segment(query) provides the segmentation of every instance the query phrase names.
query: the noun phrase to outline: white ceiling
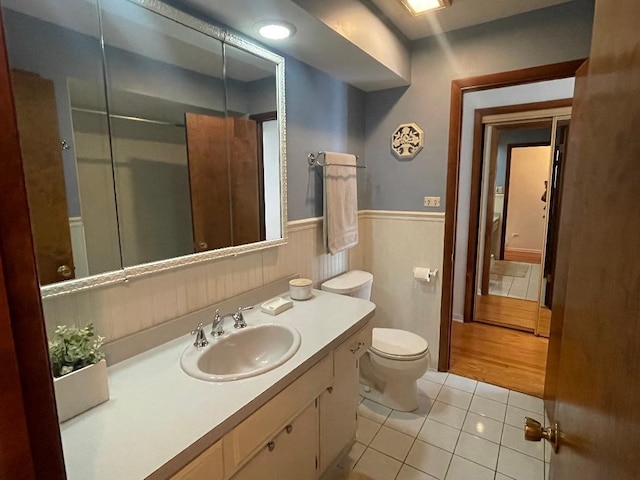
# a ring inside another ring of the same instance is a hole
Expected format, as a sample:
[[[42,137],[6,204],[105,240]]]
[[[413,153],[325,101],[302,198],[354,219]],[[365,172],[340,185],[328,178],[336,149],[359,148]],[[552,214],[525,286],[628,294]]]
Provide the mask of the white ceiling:
[[[410,40],[415,40],[437,34],[484,23],[568,2],[573,0],[453,0],[450,7],[415,17],[411,15],[405,6],[401,4],[400,0],[369,0],[378,7],[383,14]]]
[[[401,43],[448,31],[488,22],[568,2],[574,0],[453,0],[452,7],[419,17],[413,18],[399,0],[202,0],[173,0],[174,3],[185,5],[273,48],[313,66],[365,91],[409,85],[411,79],[385,57],[380,42],[390,34],[398,36],[405,55],[409,59],[409,46]],[[268,41],[258,37],[253,28],[253,24],[266,19],[276,19],[288,21],[297,27],[296,36],[284,41]],[[348,34],[357,31],[358,39]],[[367,6],[364,13],[358,7]]]

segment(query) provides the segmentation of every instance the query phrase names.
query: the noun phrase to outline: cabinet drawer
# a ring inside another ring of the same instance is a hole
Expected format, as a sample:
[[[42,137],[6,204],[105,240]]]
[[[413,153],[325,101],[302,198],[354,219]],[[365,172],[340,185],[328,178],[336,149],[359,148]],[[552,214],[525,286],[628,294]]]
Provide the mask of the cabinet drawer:
[[[329,354],[303,375],[245,420],[224,438],[225,470],[228,473],[232,472],[252,454],[254,450],[260,447],[273,437],[276,432],[307,405],[314,400],[321,391],[332,381],[333,373],[333,354]]]
[[[210,447],[189,464],[172,477],[171,480],[222,480],[224,476],[223,467],[223,452],[222,441],[218,441],[214,445]]]
[[[345,368],[355,359],[360,358],[368,349],[371,345],[372,339],[372,327],[371,322],[367,322],[367,324],[351,336],[335,350],[335,370],[337,373],[340,369]]]

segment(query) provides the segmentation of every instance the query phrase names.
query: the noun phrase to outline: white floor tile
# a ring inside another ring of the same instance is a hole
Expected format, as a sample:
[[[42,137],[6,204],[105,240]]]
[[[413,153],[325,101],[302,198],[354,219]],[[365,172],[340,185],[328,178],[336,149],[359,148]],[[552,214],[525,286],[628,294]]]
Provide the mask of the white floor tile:
[[[516,480],[543,480],[544,476],[544,462],[502,446],[501,445],[499,455],[497,471]]]
[[[396,480],[437,480],[436,478],[421,471],[409,466],[404,464],[401,468]]]
[[[384,425],[411,436],[415,438],[425,422],[426,417],[420,415],[412,412],[406,412],[392,411],[392,412],[387,419]]]
[[[501,444],[512,449],[543,461],[544,459],[544,446],[543,442],[533,442],[525,440],[523,430],[524,429],[505,424]]]
[[[453,453],[460,433],[459,429],[432,420],[427,419],[424,425],[418,435],[418,439]]]
[[[472,394],[464,391],[449,387],[449,386],[444,385],[440,391],[437,397],[437,401],[445,403],[467,410],[471,402]]]
[[[545,465],[545,480],[549,480],[549,475],[550,466],[547,462]]]
[[[495,471],[499,449],[499,445],[489,441],[462,431],[454,453],[462,457],[489,468]]]
[[[370,448],[373,448],[378,451],[394,458],[403,462],[414,441],[414,437],[409,436],[388,427],[382,426],[370,444]]]
[[[507,476],[502,474],[498,472],[496,472],[495,480],[513,480],[512,478],[508,477]]]
[[[452,455],[444,450],[416,439],[416,441],[407,456],[406,463],[417,469],[435,477],[439,480],[444,480]]]
[[[339,461],[338,465],[346,470],[351,470],[355,465],[365,451],[367,447],[359,442],[355,442],[352,447],[348,454]]]
[[[497,386],[489,384],[483,382],[479,382],[477,386],[475,391],[475,395],[479,396],[495,401],[502,403],[507,403],[509,390],[502,387]]]
[[[418,395],[425,396],[434,399],[437,397],[443,385],[423,378],[417,380]]]
[[[461,390],[471,393],[474,392],[478,382],[474,380],[456,375],[450,373],[444,384],[447,386]]]
[[[526,410],[536,413],[540,415],[544,415],[544,403],[542,399],[528,395],[513,391],[510,391],[509,395],[508,404]]]
[[[469,412],[465,420],[462,430],[466,432],[493,442],[499,444],[502,437],[503,423],[493,419],[475,413]]]
[[[495,471],[484,467],[454,454],[449,469],[446,476],[446,480],[494,480]]]
[[[433,406],[427,418],[453,427],[461,430],[466,414],[466,410],[462,409],[440,402],[436,401]]]
[[[428,415],[435,401],[435,400],[428,397],[419,395],[417,401],[418,399],[418,408],[411,413],[425,417]]]
[[[472,412],[503,422],[505,417],[506,405],[498,402],[484,398],[485,397],[474,396],[469,409]]]
[[[506,410],[505,423],[519,428],[523,428],[525,417],[529,417],[534,419],[542,423],[543,419],[542,415],[519,408],[512,405],[508,405]]]
[[[379,452],[370,448],[368,448],[357,463],[354,470],[368,476],[374,480],[394,480],[402,464],[398,461]]]
[[[436,383],[443,384],[447,378],[448,374],[447,372],[441,372],[433,370],[428,370],[422,377],[422,378]]]
[[[369,419],[381,424],[385,422],[386,419],[391,412],[391,409],[372,401],[368,399],[364,399],[358,407],[358,415]]]
[[[374,437],[377,432],[381,426],[380,424],[364,417],[360,416],[358,418],[356,436],[356,440],[364,445],[368,445]]]

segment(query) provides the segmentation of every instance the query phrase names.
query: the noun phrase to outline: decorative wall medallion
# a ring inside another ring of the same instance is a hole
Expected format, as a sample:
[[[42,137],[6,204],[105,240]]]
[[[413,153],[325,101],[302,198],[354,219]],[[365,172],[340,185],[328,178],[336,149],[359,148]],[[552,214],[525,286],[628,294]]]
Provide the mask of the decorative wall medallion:
[[[409,159],[413,158],[422,150],[424,142],[424,131],[415,123],[406,123],[398,126],[391,139],[391,148],[395,156],[399,159]]]

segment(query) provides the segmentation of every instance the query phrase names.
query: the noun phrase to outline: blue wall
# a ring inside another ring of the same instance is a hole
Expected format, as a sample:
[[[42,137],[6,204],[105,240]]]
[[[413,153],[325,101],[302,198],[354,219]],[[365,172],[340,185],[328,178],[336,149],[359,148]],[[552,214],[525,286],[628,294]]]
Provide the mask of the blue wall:
[[[417,42],[412,51],[412,86],[366,94],[365,104],[366,128],[366,159],[369,167],[359,178],[359,203],[361,209],[423,211],[423,196],[442,196],[441,208],[429,211],[444,211],[445,204],[451,81],[455,79],[518,69],[582,58],[589,56],[593,15],[593,0],[576,0],[558,6],[444,34]],[[425,147],[414,160],[398,161],[390,152],[390,136],[400,123],[415,122],[425,131]]]

